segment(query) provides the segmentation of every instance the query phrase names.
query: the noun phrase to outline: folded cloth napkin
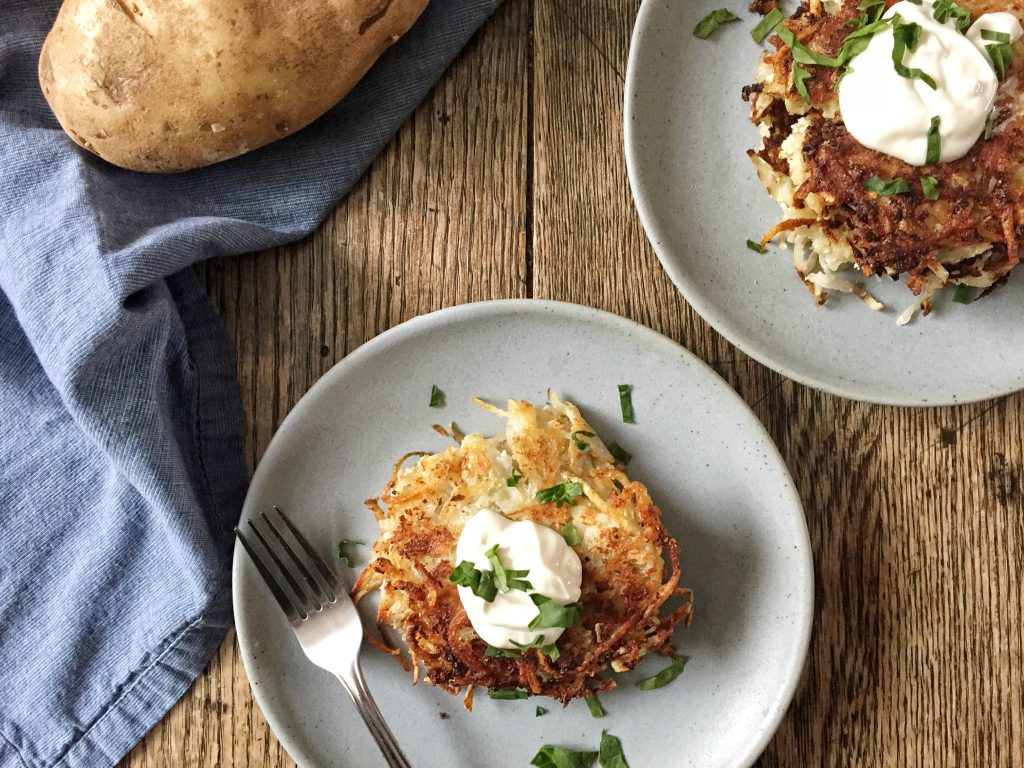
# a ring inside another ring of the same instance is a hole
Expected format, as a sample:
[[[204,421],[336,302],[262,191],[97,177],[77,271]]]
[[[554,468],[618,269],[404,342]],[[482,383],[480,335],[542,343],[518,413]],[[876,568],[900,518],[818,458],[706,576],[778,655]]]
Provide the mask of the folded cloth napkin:
[[[0,0],[0,767],[112,766],[159,720],[207,663],[230,623],[229,563],[233,529],[244,493],[243,426],[232,355],[222,323],[186,267],[200,259],[261,249],[299,238],[312,230],[357,178],[500,0],[434,0],[412,30],[387,52],[356,89],[328,115],[290,138],[233,161],[180,175],[152,176],[116,169],[76,148],[60,129],[41,95],[35,74],[40,46],[58,10],[58,0]]]

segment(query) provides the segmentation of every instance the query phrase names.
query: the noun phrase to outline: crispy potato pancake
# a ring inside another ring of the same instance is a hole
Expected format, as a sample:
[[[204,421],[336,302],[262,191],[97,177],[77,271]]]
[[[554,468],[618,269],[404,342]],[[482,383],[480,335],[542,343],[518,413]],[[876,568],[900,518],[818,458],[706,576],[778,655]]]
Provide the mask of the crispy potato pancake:
[[[754,83],[742,93],[751,106],[751,118],[763,136],[760,149],[748,151],[762,183],[783,209],[783,221],[764,235],[762,245],[777,237],[793,248],[796,270],[820,305],[830,289],[856,294],[875,310],[883,307],[850,274],[906,276],[908,287],[919,299],[898,317],[901,324],[908,321],[918,307],[928,315],[933,293],[950,282],[990,291],[1018,262],[1024,207],[1024,113],[1020,107],[1024,91],[1024,43],[1014,43],[1012,64],[997,93],[991,140],[979,140],[963,159],[918,167],[859,144],[846,129],[839,111],[837,85],[841,70],[817,65],[806,65],[812,76],[805,81],[811,103],[804,102],[794,86],[792,50],[775,34],[769,40],[777,49],[762,56]],[[784,23],[807,48],[834,57],[851,28],[846,22],[859,16],[859,0],[806,0]],[[880,196],[865,189],[864,182],[875,175],[885,179],[903,178],[910,184],[907,194]],[[1021,3],[963,0],[973,19],[986,12],[1007,11],[1023,18]],[[920,177],[934,176],[942,193],[938,201],[924,198]]]
[[[531,695],[547,695],[566,703],[616,686],[605,674],[608,667],[617,672],[629,670],[648,652],[672,655],[671,637],[678,622],[688,622],[692,611],[689,591],[679,588],[679,545],[662,524],[661,515],[643,484],[628,479],[599,437],[587,437],[583,451],[570,436],[579,431],[594,432],[574,405],[549,394],[549,404],[541,408],[524,401],[509,401],[505,411],[477,400],[484,408],[508,420],[505,434],[490,438],[471,433],[443,453],[421,456],[415,464],[403,468],[401,459],[379,498],[367,502],[382,529],[368,565],[359,577],[352,595],[358,601],[374,590],[380,590],[379,625],[390,625],[404,640],[412,663],[406,661],[397,648],[383,647],[419,678],[421,664],[428,682],[454,694],[466,690],[466,708],[471,708],[473,687],[526,690]],[[574,547],[583,565],[581,620],[558,639],[559,656],[553,661],[536,647],[519,658],[486,657],[487,644],[474,632],[450,576],[455,564],[456,543],[467,520],[486,507],[517,521],[526,520],[558,530],[572,522],[581,539]],[[580,482],[583,492],[570,507],[534,501],[537,491],[566,482]],[[682,605],[663,617],[662,605],[675,595],[683,596]]]

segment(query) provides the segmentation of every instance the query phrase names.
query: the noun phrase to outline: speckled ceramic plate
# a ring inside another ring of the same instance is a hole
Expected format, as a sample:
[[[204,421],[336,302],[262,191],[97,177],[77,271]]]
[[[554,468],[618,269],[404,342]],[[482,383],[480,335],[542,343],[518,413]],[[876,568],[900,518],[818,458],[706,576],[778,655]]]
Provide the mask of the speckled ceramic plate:
[[[983,300],[967,306],[952,303],[949,290],[938,299],[933,314],[900,328],[894,320],[913,298],[902,282],[874,280],[866,285],[889,309],[874,313],[855,297],[833,294],[823,307],[815,307],[793,268],[790,253],[773,247],[763,256],[746,249],[746,239],[756,239],[780,218],[778,207],[761,186],[745,151],[760,142],[739,91],[752,81],[760,50],[748,34],[757,18],[746,12],[746,0],[643,0],[633,35],[625,87],[625,145],[629,178],[640,217],[659,258],[686,300],[712,325],[740,349],[766,365],[798,381],[835,394],[872,402],[903,405],[937,405],[982,400],[1024,388],[1024,273],[1013,273],[1008,283]],[[743,21],[724,25],[707,41],[692,36],[693,26],[713,8],[730,7]]]
[[[804,518],[788,472],[762,425],[742,401],[715,373],[674,342],[620,317],[573,305],[524,300],[465,305],[417,318],[379,336],[345,358],[308,392],[281,426],[254,476],[242,520],[275,503],[285,509],[323,554],[337,562],[334,543],[343,538],[372,542],[378,529],[362,501],[380,492],[397,457],[410,450],[437,451],[451,444],[430,429],[430,423],[455,421],[464,431],[497,432],[504,422],[471,404],[473,395],[499,402],[511,397],[543,401],[548,386],[578,404],[603,437],[618,441],[634,454],[629,473],[647,484],[684,552],[682,583],[695,589],[693,627],[677,631],[676,644],[691,660],[681,677],[663,689],[644,693],[630,683],[663,667],[664,659],[650,658],[602,698],[608,716],[595,721],[581,701],[564,710],[551,700],[495,701],[479,694],[473,713],[464,712],[461,701],[423,683],[414,687],[398,663],[367,646],[362,659],[369,686],[416,768],[525,768],[543,743],[596,749],[603,728],[620,737],[630,766],[749,766],[764,747],[784,713],[801,672],[812,620],[813,573]],[[368,768],[385,765],[335,678],[307,662],[272,597],[239,547],[234,562],[234,609],[240,647],[255,696],[277,736],[300,766]],[[616,384],[632,383],[637,424],[622,424]],[[427,407],[432,383],[447,393],[445,409]],[[370,548],[355,548],[364,565]],[[552,711],[535,718],[537,703]],[[340,568],[350,584],[356,571]]]

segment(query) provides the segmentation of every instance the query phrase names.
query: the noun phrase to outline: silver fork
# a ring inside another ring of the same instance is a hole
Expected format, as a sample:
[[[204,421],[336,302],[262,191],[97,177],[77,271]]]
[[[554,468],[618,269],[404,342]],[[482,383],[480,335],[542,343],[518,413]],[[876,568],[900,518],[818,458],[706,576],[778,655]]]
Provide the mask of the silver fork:
[[[249,521],[250,528],[262,547],[263,552],[236,527],[235,533],[290,622],[304,652],[313,663],[333,673],[344,686],[385,758],[391,768],[412,768],[383,718],[366,685],[358,659],[363,636],[361,620],[347,592],[339,586],[338,578],[279,508],[274,506],[274,520],[264,512],[260,514],[261,527]]]

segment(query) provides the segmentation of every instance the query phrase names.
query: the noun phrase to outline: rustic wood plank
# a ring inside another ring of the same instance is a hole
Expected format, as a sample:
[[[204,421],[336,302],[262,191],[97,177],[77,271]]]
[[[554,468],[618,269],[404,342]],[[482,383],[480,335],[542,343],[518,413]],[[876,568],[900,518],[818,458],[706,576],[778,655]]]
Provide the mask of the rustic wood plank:
[[[533,264],[535,295],[585,303],[626,315],[673,337],[713,365],[752,406],[771,433],[793,473],[807,513],[817,569],[817,607],[810,657],[800,692],[759,765],[1010,766],[1024,764],[1022,624],[1024,620],[1024,501],[1021,494],[1023,396],[955,408],[914,410],[869,406],[825,395],[781,378],[728,345],[677,296],[646,242],[629,200],[622,151],[622,90],[629,35],[639,3],[619,0],[537,0],[535,7],[534,172]]]
[[[494,15],[346,199],[313,235],[298,243],[264,253],[214,261],[196,270],[223,316],[235,348],[247,428],[247,462],[253,469],[280,422],[301,396],[323,373],[350,351],[397,323],[444,306],[486,299],[526,296],[527,67],[529,43],[529,6],[511,1]],[[218,765],[245,768],[294,765],[270,731],[251,694],[232,632],[207,670],[172,711],[121,764],[127,768]]]

